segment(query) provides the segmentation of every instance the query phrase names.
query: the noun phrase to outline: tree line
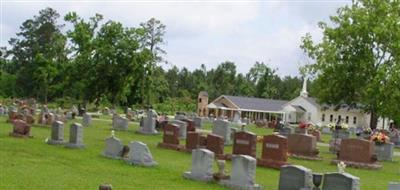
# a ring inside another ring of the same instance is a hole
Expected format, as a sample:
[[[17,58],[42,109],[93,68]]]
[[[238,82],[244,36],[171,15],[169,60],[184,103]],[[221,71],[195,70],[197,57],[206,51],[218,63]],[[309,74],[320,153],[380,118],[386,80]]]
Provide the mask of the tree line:
[[[51,8],[45,8],[32,18],[24,20],[16,37],[9,39],[9,49],[3,47],[1,51],[0,78],[0,97],[17,97],[34,98],[45,103],[61,99],[89,103],[101,104],[105,102],[115,105],[144,105],[168,102],[184,102],[194,105],[199,91],[208,91],[211,100],[222,94],[259,97],[277,99],[291,99],[299,94],[302,78],[287,76],[281,78],[274,69],[261,62],[256,62],[247,74],[237,72],[235,63],[228,61],[220,63],[217,68],[207,69],[204,64],[192,71],[184,67],[180,69],[173,65],[171,69],[164,69],[166,62],[163,58],[166,27],[161,21],[153,18],[135,27],[128,27],[117,21],[105,21],[102,15],[98,14],[86,20],[74,12],[67,13],[61,20],[61,15]]]

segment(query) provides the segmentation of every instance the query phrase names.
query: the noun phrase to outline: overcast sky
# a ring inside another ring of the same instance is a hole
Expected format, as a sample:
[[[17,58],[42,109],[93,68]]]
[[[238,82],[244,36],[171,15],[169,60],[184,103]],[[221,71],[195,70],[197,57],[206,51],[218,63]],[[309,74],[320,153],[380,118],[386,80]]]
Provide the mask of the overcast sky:
[[[313,1],[231,1],[192,1],[188,2],[176,1],[102,1],[13,1],[1,0],[1,46],[7,46],[9,39],[15,35],[24,20],[32,17],[45,7],[51,7],[57,10],[62,16],[68,12],[74,11],[84,18],[88,18],[96,13],[102,14],[106,20],[113,20],[121,22],[126,26],[135,27],[153,17],[160,20],[167,26],[165,38],[167,42],[163,48],[168,52],[165,57],[168,62],[181,68],[186,67],[191,70],[199,68],[200,64],[205,64],[208,69],[214,68],[220,63],[228,60],[236,63],[238,72],[246,73],[256,61],[262,61],[277,69],[280,75],[299,75],[298,69],[300,65],[305,63],[307,58],[299,47],[302,36],[310,32],[316,40],[321,39],[321,32],[316,25],[320,21],[329,21],[329,16],[336,14],[336,9],[350,3],[350,1],[339,0]]]

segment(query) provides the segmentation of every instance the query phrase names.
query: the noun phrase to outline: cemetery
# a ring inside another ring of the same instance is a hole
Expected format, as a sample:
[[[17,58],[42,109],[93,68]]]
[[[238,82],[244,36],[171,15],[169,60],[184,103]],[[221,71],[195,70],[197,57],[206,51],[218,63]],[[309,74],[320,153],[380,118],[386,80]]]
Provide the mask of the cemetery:
[[[13,155],[13,159],[6,159],[1,164],[2,171],[0,175],[2,180],[13,181],[25,180],[18,183],[0,183],[3,188],[22,188],[28,185],[34,189],[50,188],[56,186],[60,189],[87,189],[99,186],[99,184],[110,184],[117,189],[128,189],[133,185],[142,189],[158,188],[167,189],[226,189],[265,189],[294,190],[302,188],[312,188],[317,185],[322,189],[332,190],[339,189],[358,189],[373,190],[385,186],[394,188],[399,177],[400,149],[392,149],[390,153],[377,154],[373,141],[359,139],[354,135],[341,141],[340,154],[329,152],[329,144],[316,142],[316,137],[299,131],[286,137],[267,127],[260,128],[253,124],[244,125],[240,128],[228,121],[220,119],[211,122],[203,118],[201,127],[194,127],[187,131],[187,127],[197,118],[190,119],[186,117],[171,119],[157,135],[136,132],[142,128],[153,128],[136,122],[129,121],[123,131],[115,127],[115,118],[104,114],[97,118],[91,118],[90,127],[81,126],[89,112],[81,115],[64,121],[56,120],[50,126],[37,123],[28,124],[23,120],[4,114],[0,118],[0,137],[2,141],[2,156]],[[30,178],[31,174],[22,172],[17,175],[12,171],[20,171],[28,167],[35,167],[35,178]],[[64,177],[42,183],[38,182],[54,175],[60,175]],[[293,151],[296,155],[304,153],[305,157],[317,155],[319,159],[304,159],[304,157],[292,156]],[[334,137],[330,134],[322,134],[321,138],[327,142]],[[25,130],[29,130],[29,138],[24,138]],[[19,129],[10,134],[15,125]],[[227,143],[223,137],[227,137],[231,143]],[[370,146],[370,148],[362,147],[357,146]],[[119,117],[124,117],[122,112]],[[86,179],[81,181],[76,178]],[[182,133],[181,127],[185,128]]]
[[[186,190],[209,189],[253,190],[400,190],[400,1],[385,0],[319,1],[156,1],[143,2],[134,0],[118,1],[1,1],[0,88],[0,190],[28,189],[33,190],[114,190],[147,189]]]

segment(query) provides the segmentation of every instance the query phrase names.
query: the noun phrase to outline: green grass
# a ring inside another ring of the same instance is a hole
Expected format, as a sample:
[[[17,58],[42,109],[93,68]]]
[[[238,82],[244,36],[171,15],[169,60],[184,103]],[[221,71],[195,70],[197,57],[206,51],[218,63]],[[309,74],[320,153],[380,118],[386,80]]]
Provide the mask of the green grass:
[[[0,118],[0,189],[55,189],[59,190],[66,189],[97,189],[100,183],[111,183],[115,189],[221,189],[225,188],[216,184],[191,181],[183,178],[182,173],[191,169],[191,154],[156,148],[157,143],[161,141],[161,136],[145,136],[134,133],[137,128],[137,124],[131,124],[129,131],[121,132],[116,130],[116,135],[126,144],[130,141],[137,140],[142,141],[148,145],[155,159],[160,164],[153,168],[140,167],[129,165],[123,161],[109,159],[101,156],[104,146],[104,139],[110,135],[111,121],[93,121],[93,126],[84,129],[84,141],[86,148],[81,150],[64,148],[65,147],[48,145],[43,141],[50,136],[50,128],[40,127],[32,127],[32,139],[20,139],[7,136],[13,127],[6,122],[4,118]],[[398,181],[400,177],[400,160],[397,156],[394,162],[384,162],[384,168],[377,171],[347,168],[346,171],[361,178],[361,186],[363,190],[369,190],[386,189],[389,181]],[[336,170],[336,166],[328,164],[334,155],[328,153],[328,147],[320,147],[324,161],[309,161],[290,159],[290,163],[302,165],[311,169],[315,172],[332,172]],[[279,178],[279,170],[257,167],[256,182],[263,185],[265,189],[273,190],[277,189]],[[272,130],[249,127],[250,130],[260,135],[271,134]],[[65,139],[68,139],[70,122],[65,127]],[[230,153],[233,147],[229,146],[225,149],[225,153]],[[256,154],[260,155],[261,147],[258,145]],[[230,170],[230,162],[226,167]]]

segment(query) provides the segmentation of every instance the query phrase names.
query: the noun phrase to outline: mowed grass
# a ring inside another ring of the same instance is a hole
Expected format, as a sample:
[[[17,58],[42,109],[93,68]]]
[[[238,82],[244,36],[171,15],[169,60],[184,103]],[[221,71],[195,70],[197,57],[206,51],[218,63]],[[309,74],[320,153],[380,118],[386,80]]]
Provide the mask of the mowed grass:
[[[59,146],[47,145],[44,140],[50,136],[50,127],[33,127],[31,131],[34,138],[24,139],[9,137],[8,134],[12,128],[11,124],[5,122],[5,118],[0,118],[0,189],[59,189],[71,189],[78,190],[97,189],[100,183],[111,183],[116,190],[126,189],[226,189],[214,183],[203,183],[184,179],[181,174],[191,168],[191,154],[157,148],[157,143],[162,140],[162,136],[145,136],[134,133],[138,127],[136,123],[131,123],[129,131],[116,131],[116,136],[122,140],[125,145],[132,141],[141,141],[147,144],[159,166],[148,168],[129,165],[121,160],[114,160],[106,158],[101,155],[104,148],[104,139],[110,136],[111,121],[93,120],[92,126],[84,129],[84,137],[85,149],[70,149]],[[400,181],[400,157],[395,157],[395,162],[384,162],[384,168],[378,171],[347,168],[346,171],[361,178],[361,189],[368,190],[386,189],[389,181]],[[329,154],[327,147],[320,147],[321,155],[324,159],[323,161],[309,161],[292,159],[288,162],[305,166],[316,172],[336,172],[336,166],[330,164],[330,160],[336,156]],[[277,190],[279,179],[279,170],[258,167],[256,173],[256,182],[263,185],[265,189]],[[272,130],[260,129],[250,126],[250,130],[260,135],[271,134]],[[70,121],[64,127],[65,140],[68,140]],[[232,147],[228,146],[224,151],[231,154]],[[261,147],[258,143],[257,152],[259,157],[261,153]],[[231,170],[230,162],[227,162],[226,170]]]

